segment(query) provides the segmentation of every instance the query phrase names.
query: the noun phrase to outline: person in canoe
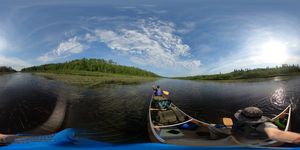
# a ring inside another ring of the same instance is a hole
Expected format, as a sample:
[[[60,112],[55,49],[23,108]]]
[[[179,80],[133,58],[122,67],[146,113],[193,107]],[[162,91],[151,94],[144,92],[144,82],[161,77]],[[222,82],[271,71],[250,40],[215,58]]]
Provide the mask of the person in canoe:
[[[162,96],[163,95],[163,91],[161,89],[159,85],[155,86],[152,87],[154,91],[154,95],[157,96]]]
[[[287,131],[283,131],[279,129],[278,128],[273,122],[272,120],[264,116],[263,115],[263,111],[256,107],[248,107],[241,110],[239,110],[234,114],[235,120],[231,131],[233,135],[234,134],[244,136],[247,138],[252,139],[263,139],[268,138],[277,141],[288,143],[292,143],[299,144],[300,140],[300,134],[298,133]]]

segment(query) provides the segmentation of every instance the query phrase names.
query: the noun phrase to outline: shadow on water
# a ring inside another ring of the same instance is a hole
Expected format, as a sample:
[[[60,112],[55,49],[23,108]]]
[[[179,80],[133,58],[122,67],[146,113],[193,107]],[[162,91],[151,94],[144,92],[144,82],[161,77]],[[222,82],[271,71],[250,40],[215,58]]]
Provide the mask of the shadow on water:
[[[292,101],[294,107],[292,119],[293,130],[299,132],[300,117],[298,108],[299,104],[300,77],[296,77],[282,78],[278,77],[273,79],[252,81],[219,82],[209,81],[191,81],[170,79],[166,79],[135,85],[124,85],[106,86],[98,88],[89,89],[78,87],[68,86],[59,82],[49,80],[28,74],[19,73],[5,76],[0,76],[0,104],[1,111],[0,122],[1,132],[12,133],[27,131],[33,131],[38,128],[37,133],[50,129],[56,130],[61,123],[63,129],[68,127],[82,129],[82,135],[97,140],[115,143],[127,143],[148,142],[147,123],[147,119],[148,107],[152,92],[150,87],[155,84],[159,84],[162,88],[171,92],[171,98],[173,102],[185,112],[198,119],[216,123],[220,122],[222,117],[232,117],[235,112],[239,109],[250,106],[256,106],[261,108],[266,116],[272,117],[283,109]],[[54,109],[58,106],[64,106],[64,104],[68,104],[66,111],[61,107]],[[61,111],[65,112],[58,115],[50,115]],[[51,116],[58,116],[51,121]],[[64,102],[57,105],[57,101]],[[65,118],[63,122],[57,121]]]
[[[68,94],[64,94],[63,90],[63,86],[57,83],[50,82],[42,78],[36,77],[29,74],[19,73],[14,73],[0,76],[0,110],[1,108],[0,117],[0,133],[21,133],[44,134],[51,133],[59,130],[64,119],[64,115],[66,111],[67,98]]]
[[[147,125],[147,110],[151,96],[151,92],[148,87],[152,85],[148,83],[147,86],[143,85],[136,85],[120,86],[120,85],[108,88],[94,89],[86,89],[83,93],[83,97],[76,102],[73,102],[70,107],[69,115],[66,121],[66,127],[73,127],[83,129],[87,129],[93,133],[89,137],[93,139],[110,142],[117,143],[140,142],[144,142],[148,140],[147,131],[146,129]]]

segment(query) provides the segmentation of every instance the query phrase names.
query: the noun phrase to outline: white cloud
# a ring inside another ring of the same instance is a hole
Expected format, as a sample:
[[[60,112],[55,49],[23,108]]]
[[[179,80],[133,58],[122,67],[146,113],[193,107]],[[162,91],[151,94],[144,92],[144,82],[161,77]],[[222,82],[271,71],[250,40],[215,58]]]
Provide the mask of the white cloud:
[[[12,57],[8,57],[0,55],[0,66],[9,66],[17,70],[21,70],[22,68],[31,66],[31,64],[27,63],[28,62],[22,60],[18,58]]]
[[[83,51],[83,45],[78,41],[77,37],[75,37],[68,39],[68,40],[61,43],[59,45],[55,50],[54,48],[54,54],[55,52],[58,56],[72,54],[79,53]]]
[[[82,52],[83,51],[85,47],[84,45],[80,43],[79,38],[76,36],[60,43],[56,48],[49,52],[39,57],[38,60],[43,62],[47,62],[55,60],[59,58],[64,58],[69,56],[73,54],[77,54]]]
[[[171,68],[167,70],[179,70],[183,69],[192,72],[199,69],[201,64],[199,60],[190,59],[190,47],[186,44],[184,44],[180,37],[174,34],[175,30],[175,25],[172,23],[150,18],[146,20],[139,20],[129,27],[128,26],[120,28],[117,30],[109,30],[99,29],[95,30],[93,38],[90,34],[86,34],[86,40],[92,41],[96,38],[107,45],[111,49],[129,56],[130,60],[135,63],[142,65],[149,65],[161,68]]]
[[[87,33],[84,38],[86,40],[89,42],[94,42],[98,40],[97,37],[94,36],[89,33]]]
[[[175,75],[184,74],[199,73],[199,69],[201,65],[201,60],[193,59],[191,54],[189,45],[185,44],[177,34],[178,32],[174,23],[165,21],[162,21],[155,18],[142,19],[138,20],[130,19],[126,18],[127,21],[119,23],[113,24],[110,29],[98,28],[91,30],[82,36],[78,35],[60,43],[56,48],[38,57],[38,60],[42,62],[48,62],[67,57],[73,54],[81,53],[87,46],[93,42],[100,42],[105,44],[115,52],[127,56],[132,62],[137,64],[155,68],[163,68],[164,72],[171,72],[167,74],[177,74]],[[88,21],[93,21],[105,23],[111,23],[111,21],[117,21],[124,20],[124,16],[112,17],[113,18],[96,16],[94,17],[88,18]]]

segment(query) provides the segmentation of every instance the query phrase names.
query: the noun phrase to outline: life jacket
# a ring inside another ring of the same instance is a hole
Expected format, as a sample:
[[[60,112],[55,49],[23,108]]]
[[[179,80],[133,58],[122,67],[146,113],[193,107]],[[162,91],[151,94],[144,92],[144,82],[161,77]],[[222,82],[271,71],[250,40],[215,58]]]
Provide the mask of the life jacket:
[[[158,88],[155,93],[156,96],[161,96],[162,94],[162,90],[159,88]]]
[[[249,139],[267,139],[268,137],[266,133],[258,130],[258,127],[266,122],[258,123],[244,123],[238,122],[236,123],[235,123],[232,129],[232,133],[241,136],[245,137]]]

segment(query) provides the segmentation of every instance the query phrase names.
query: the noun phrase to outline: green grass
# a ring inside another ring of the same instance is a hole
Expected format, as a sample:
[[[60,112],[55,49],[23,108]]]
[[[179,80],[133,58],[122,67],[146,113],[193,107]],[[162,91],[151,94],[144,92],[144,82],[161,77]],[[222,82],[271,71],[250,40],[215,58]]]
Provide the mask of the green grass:
[[[154,77],[145,77],[135,76],[125,75],[106,73],[97,72],[85,71],[64,71],[62,72],[59,71],[55,72],[33,72],[33,74],[44,77],[48,79],[61,81],[65,83],[69,84],[91,88],[99,87],[107,85],[124,85],[137,84],[145,82],[153,81],[159,78]]]

